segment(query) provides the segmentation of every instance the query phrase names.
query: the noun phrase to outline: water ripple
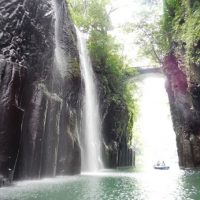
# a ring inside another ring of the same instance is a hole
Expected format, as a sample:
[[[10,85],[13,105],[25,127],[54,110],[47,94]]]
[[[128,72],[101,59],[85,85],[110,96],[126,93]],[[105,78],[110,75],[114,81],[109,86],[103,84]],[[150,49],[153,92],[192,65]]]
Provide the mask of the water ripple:
[[[200,192],[200,172],[192,171],[183,171],[180,170],[176,171],[163,171],[141,172],[116,172],[118,171],[90,174],[84,174],[80,176],[70,177],[58,177],[54,179],[46,179],[39,181],[25,181],[16,183],[11,187],[0,189],[0,199],[3,200],[199,200]]]

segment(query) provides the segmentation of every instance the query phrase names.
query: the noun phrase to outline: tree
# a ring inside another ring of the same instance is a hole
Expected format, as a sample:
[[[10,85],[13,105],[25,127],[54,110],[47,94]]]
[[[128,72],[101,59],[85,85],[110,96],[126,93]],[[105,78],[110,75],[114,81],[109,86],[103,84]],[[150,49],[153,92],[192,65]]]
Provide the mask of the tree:
[[[164,33],[162,30],[162,16],[160,12],[160,6],[156,0],[155,4],[148,5],[142,12],[138,13],[137,18],[132,22],[126,24],[122,27],[125,31],[127,33],[133,33],[137,36],[134,39],[134,44],[139,47],[139,52],[138,56],[143,57],[149,58],[154,62],[160,64],[161,64],[164,56],[169,48],[164,37]]]
[[[80,0],[68,0],[70,7],[72,17],[75,23],[82,31],[90,33],[89,32],[92,30],[96,30],[104,32],[108,31],[110,27],[110,21],[109,16],[105,8],[106,6],[109,2],[109,0],[84,0],[86,1]]]

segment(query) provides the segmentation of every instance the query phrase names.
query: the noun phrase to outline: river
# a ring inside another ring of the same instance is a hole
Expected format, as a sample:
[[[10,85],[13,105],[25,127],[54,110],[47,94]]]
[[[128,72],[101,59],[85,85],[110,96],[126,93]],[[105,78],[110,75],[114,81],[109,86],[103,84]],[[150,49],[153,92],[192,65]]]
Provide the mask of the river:
[[[139,119],[141,139],[144,142],[141,148],[142,154],[137,158],[141,157],[140,161],[136,162],[136,168],[123,168],[112,170],[105,170],[98,173],[82,173],[81,175],[73,176],[58,177],[50,179],[45,179],[41,180],[16,182],[10,187],[0,188],[0,200],[200,200],[200,172],[191,170],[179,170],[177,163],[177,157],[175,141],[175,134],[173,131],[171,121],[167,96],[164,87],[164,77],[156,75],[154,76],[146,77],[140,81],[140,89],[141,93],[140,100],[140,104],[141,114]],[[170,166],[170,170],[154,170],[152,166],[158,159],[164,159]]]
[[[59,177],[51,179],[45,179],[37,181],[25,181],[14,183],[14,185],[10,187],[0,189],[0,199],[3,200],[199,200],[200,194],[200,172],[196,171],[185,171],[177,169],[163,170],[151,170],[144,172],[136,171],[130,168],[131,169],[112,170],[94,174],[84,174],[76,176],[64,177]]]

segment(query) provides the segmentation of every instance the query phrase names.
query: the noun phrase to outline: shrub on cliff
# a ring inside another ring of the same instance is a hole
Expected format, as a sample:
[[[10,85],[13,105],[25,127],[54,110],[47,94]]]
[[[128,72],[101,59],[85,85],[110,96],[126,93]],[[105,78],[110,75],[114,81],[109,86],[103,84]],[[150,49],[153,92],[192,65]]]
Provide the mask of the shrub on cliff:
[[[165,0],[164,3],[164,10],[163,21],[164,23],[163,30],[168,36],[169,45],[170,49],[171,49],[175,48],[176,50],[177,56],[180,52],[185,55],[184,56],[184,61],[188,64],[193,63],[200,64],[200,4],[199,0],[188,1],[184,0],[180,1],[181,0]]]

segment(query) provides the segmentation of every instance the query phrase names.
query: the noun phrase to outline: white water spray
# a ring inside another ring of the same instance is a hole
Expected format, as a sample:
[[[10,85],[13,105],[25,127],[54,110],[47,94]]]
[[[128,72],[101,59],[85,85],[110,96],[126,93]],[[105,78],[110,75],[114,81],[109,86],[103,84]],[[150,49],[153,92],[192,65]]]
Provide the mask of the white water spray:
[[[98,170],[103,167],[102,160],[102,154],[101,147],[102,143],[101,134],[101,122],[99,110],[99,104],[97,92],[96,85],[95,86],[96,80],[95,75],[93,71],[90,59],[86,45],[86,39],[84,38],[84,34],[77,30],[79,51],[81,64],[81,71],[84,81],[85,85],[84,106],[84,131],[82,150],[82,170],[85,171],[93,172]]]

